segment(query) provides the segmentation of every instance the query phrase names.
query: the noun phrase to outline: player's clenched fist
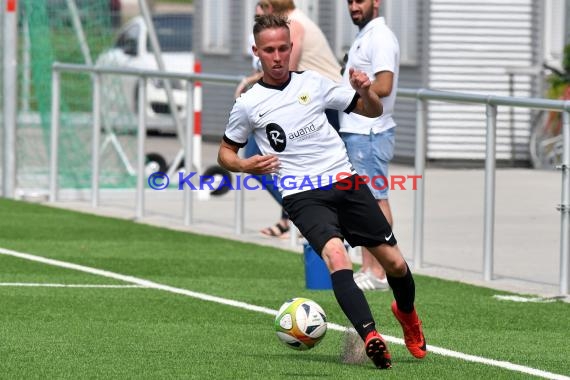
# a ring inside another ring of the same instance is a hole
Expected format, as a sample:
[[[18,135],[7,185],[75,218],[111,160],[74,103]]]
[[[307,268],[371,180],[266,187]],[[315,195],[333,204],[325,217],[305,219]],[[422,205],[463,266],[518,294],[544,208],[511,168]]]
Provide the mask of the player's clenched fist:
[[[355,90],[366,89],[370,87],[371,83],[370,79],[368,77],[364,72],[350,68],[349,71],[349,80],[351,85]]]

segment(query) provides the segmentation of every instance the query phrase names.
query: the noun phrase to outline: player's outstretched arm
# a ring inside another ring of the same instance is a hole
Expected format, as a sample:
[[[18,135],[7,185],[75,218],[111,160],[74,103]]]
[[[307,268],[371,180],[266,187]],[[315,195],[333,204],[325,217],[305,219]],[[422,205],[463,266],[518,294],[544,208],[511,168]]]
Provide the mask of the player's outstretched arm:
[[[366,73],[350,68],[349,70],[351,86],[355,89],[360,96],[355,107],[354,112],[364,116],[373,118],[382,115],[383,111],[383,107],[380,98],[371,88],[371,82]]]
[[[238,147],[222,141],[218,153],[218,161],[219,165],[232,172],[240,172],[254,174],[271,174],[275,173],[279,170],[280,166],[278,158],[276,156],[270,155],[265,156],[257,155],[244,159],[239,157],[237,153],[239,149]]]

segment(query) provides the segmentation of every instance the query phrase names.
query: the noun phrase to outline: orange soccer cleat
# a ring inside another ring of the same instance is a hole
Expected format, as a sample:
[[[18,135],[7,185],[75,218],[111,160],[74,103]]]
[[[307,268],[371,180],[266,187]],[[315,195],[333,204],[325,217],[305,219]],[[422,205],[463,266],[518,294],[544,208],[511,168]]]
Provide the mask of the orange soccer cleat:
[[[393,301],[391,307],[393,313],[400,324],[403,330],[405,343],[407,348],[412,355],[417,358],[420,359],[425,357],[427,353],[426,341],[422,329],[422,323],[415,310],[409,314],[404,313],[398,310],[396,301]]]
[[[365,340],[365,351],[367,355],[374,363],[377,368],[383,369],[387,369],[391,368],[391,356],[389,352],[386,344],[384,340],[378,332],[374,330],[368,334]]]

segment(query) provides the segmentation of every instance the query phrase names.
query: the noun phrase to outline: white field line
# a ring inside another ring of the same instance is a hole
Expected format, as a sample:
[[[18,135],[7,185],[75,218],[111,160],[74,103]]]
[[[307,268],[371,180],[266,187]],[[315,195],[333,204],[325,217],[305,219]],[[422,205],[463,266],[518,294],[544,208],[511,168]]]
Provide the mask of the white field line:
[[[267,314],[275,316],[278,311],[268,308],[254,305],[242,302],[170,286],[131,276],[62,261],[0,248],[0,254],[19,258],[54,266],[78,271],[126,282],[143,287],[150,288],[187,296],[194,298]],[[570,380],[570,377],[536,369],[504,361],[495,360],[477,356],[462,353],[431,345],[428,345],[428,350],[433,353],[466,361],[473,362],[498,367],[512,371],[519,372],[547,379],[562,380]],[[346,327],[338,324],[328,323],[328,329],[339,331],[345,331]],[[402,339],[390,336],[382,335],[386,340],[393,343],[400,344],[404,343]]]
[[[493,295],[493,298],[503,301],[507,301],[527,303],[552,303],[558,300],[563,300],[566,296],[544,297],[527,297],[512,295]]]
[[[136,285],[116,285],[94,284],[66,284],[44,283],[0,283],[0,287],[42,287],[65,288],[149,288],[144,286]]]

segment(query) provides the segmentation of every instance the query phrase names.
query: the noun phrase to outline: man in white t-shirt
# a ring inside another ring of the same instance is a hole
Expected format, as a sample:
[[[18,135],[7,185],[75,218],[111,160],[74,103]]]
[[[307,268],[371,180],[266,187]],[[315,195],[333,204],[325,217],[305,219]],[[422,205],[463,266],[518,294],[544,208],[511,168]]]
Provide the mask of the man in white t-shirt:
[[[399,45],[396,37],[386,24],[384,18],[379,16],[380,0],[348,0],[348,10],[353,22],[359,29],[348,53],[345,68],[353,68],[366,72],[372,83],[372,89],[381,98],[385,112],[378,118],[366,118],[353,114],[339,114],[341,136],[346,145],[349,157],[359,175],[378,179],[368,185],[389,223],[393,225],[392,213],[388,199],[389,180],[388,165],[393,157],[395,140],[394,132],[396,124],[393,119],[393,113],[399,74]],[[388,290],[388,284],[383,266],[364,248],[362,248],[362,269],[354,275],[357,285],[364,290]],[[343,72],[343,83],[348,84],[348,71]]]
[[[344,239],[353,246],[365,246],[384,263],[391,282],[398,320],[405,323],[406,342],[425,357],[426,345],[420,322],[414,307],[415,287],[412,275],[399,249],[393,232],[366,185],[356,175],[349,161],[344,144],[325,116],[325,108],[375,117],[382,113],[382,105],[379,98],[370,88],[370,81],[364,72],[349,69],[351,87],[342,86],[313,71],[297,72],[288,71],[292,47],[289,28],[286,18],[273,15],[257,16],[254,28],[255,44],[254,53],[260,58],[264,76],[248,91],[237,99],[230,113],[228,124],[218,154],[218,163],[230,171],[257,174],[274,174],[283,196],[283,205],[292,220],[316,252],[321,256],[330,272],[333,291],[339,305],[365,343],[365,351],[378,368],[391,368],[391,357],[385,341],[377,331],[368,302],[354,281],[351,261],[344,245]],[[238,152],[246,143],[252,132],[262,154],[247,158],[239,157]],[[411,311],[404,315],[400,309]]]

